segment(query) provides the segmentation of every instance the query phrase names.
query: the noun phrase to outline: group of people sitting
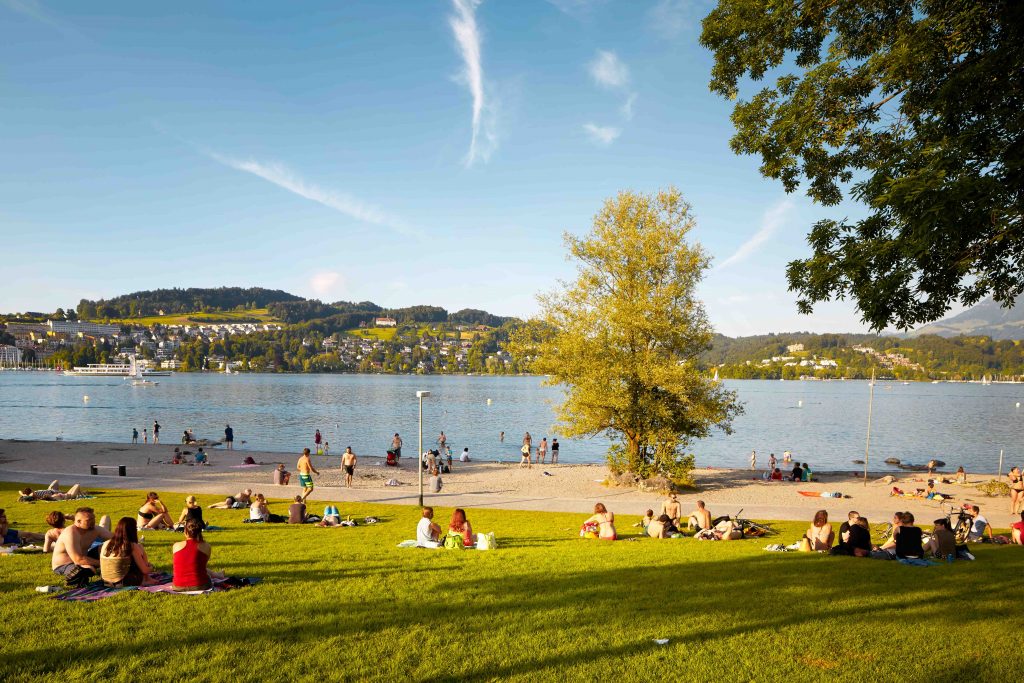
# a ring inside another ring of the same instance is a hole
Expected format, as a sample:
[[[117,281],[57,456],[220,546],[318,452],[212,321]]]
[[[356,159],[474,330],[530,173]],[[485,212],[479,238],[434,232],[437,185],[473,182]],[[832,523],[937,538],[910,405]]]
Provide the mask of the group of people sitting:
[[[136,522],[137,528],[144,530],[149,529],[159,530],[164,529],[183,531],[188,521],[192,520],[198,523],[202,529],[207,527],[203,519],[202,507],[198,504],[195,496],[190,495],[185,498],[185,504],[176,522],[172,518],[166,505],[161,501],[158,493],[149,491],[145,503],[138,509]]]
[[[819,510],[799,543],[803,550],[825,552],[832,554],[888,560],[899,560],[909,564],[927,564],[926,556],[951,561],[956,558],[974,560],[966,545],[958,544],[948,518],[934,519],[932,532],[928,535],[917,525],[913,513],[906,511],[896,512],[892,518],[892,534],[882,544],[872,544],[868,519],[855,511],[849,511],[847,520],[840,526],[838,538],[828,520],[827,510]],[[971,506],[968,513],[974,519],[967,537],[967,542],[982,542],[987,531],[988,539],[992,538],[991,526],[981,514],[979,506]],[[1024,530],[1024,515],[1019,529]]]
[[[763,478],[770,481],[780,481],[809,482],[813,481],[813,474],[808,463],[802,463],[796,462],[792,470],[788,475],[784,475],[779,467],[773,467],[768,471],[764,472]]]
[[[98,574],[106,586],[115,587],[151,585],[158,582],[152,577],[155,571],[139,538],[137,520],[130,517],[121,517],[112,533],[106,516],[98,525],[91,507],[80,507],[75,511],[72,525],[57,529],[52,545],[51,569],[54,573],[63,577],[69,587],[82,587]],[[203,524],[193,518],[188,518],[183,525],[185,539],[172,545],[172,589],[179,591],[207,590],[212,587],[212,579],[224,576],[208,570],[207,565],[212,552],[211,545],[202,538]],[[50,513],[61,517],[56,521],[63,527],[65,520],[62,513]]]
[[[691,533],[699,540],[721,540],[728,541],[742,538],[743,532],[730,517],[713,518],[704,501],[698,500],[695,507],[686,520],[685,531]],[[654,538],[676,538],[684,536],[684,526],[682,522],[682,507],[675,493],[670,493],[661,506],[661,513],[656,517],[653,510],[648,509],[640,524],[647,536]]]
[[[188,457],[193,454],[188,451],[183,451],[179,448],[175,446],[170,464],[188,464]],[[195,465],[210,465],[208,456],[203,447],[199,447],[195,453],[193,463]]]
[[[475,538],[471,525],[462,508],[456,508],[453,512],[447,531],[443,531],[439,525],[433,521],[434,511],[432,507],[422,507],[422,513],[416,529],[416,543],[418,547],[430,548],[447,547],[470,548],[475,547]]]

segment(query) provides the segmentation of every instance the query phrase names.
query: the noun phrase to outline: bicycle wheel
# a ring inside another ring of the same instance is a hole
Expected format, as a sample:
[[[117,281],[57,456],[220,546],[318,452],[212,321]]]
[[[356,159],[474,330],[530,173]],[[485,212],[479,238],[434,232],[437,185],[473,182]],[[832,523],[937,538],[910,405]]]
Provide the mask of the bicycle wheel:
[[[970,533],[971,527],[971,523],[965,519],[959,519],[956,524],[953,531],[954,533],[955,541],[958,545],[962,545],[966,543]]]
[[[879,543],[883,543],[889,540],[892,535],[893,525],[887,522],[887,523],[876,525],[873,530],[874,534],[878,536],[880,540]]]

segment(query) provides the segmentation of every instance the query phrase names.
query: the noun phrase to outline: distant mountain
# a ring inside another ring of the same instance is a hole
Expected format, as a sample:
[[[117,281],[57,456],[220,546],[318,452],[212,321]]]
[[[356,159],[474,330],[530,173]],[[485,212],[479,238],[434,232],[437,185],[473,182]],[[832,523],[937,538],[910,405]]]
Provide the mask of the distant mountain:
[[[933,334],[945,337],[966,336],[988,336],[994,339],[1024,340],[1024,297],[1020,297],[1013,308],[1004,308],[990,298],[959,314],[924,326],[910,333],[909,336]]]

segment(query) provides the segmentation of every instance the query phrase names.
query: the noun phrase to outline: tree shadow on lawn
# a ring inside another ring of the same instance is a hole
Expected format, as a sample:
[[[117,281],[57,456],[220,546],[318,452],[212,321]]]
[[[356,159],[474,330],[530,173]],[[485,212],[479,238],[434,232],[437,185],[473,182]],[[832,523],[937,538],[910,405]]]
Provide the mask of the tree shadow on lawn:
[[[544,558],[543,567],[486,578],[472,577],[452,594],[450,573],[460,567],[453,553],[438,555],[439,565],[407,568],[388,561],[328,575],[331,579],[393,573],[396,593],[380,596],[368,585],[302,606],[285,637],[291,647],[302,648],[314,668],[318,658],[334,656],[316,651],[326,629],[379,644],[372,657],[360,665],[369,672],[379,659],[403,669],[408,678],[446,680],[483,680],[562,671],[575,666],[628,666],[625,660],[652,652],[651,638],[670,638],[670,645],[657,652],[681,664],[689,656],[715,659],[728,644],[722,641],[741,634],[762,640],[800,631],[800,626],[826,624],[831,628],[851,629],[862,637],[922,625],[950,630],[964,619],[964,605],[970,605],[970,621],[1006,620],[1007,610],[1001,596],[1016,588],[1020,562],[981,575],[962,565],[922,568],[854,558],[751,556],[717,559],[658,556],[641,557],[649,564],[577,571]],[[485,634],[493,640],[519,630],[535,638],[559,628],[560,634],[545,647],[499,648],[491,641],[472,657],[454,658],[379,637],[380,632],[450,633],[454,627],[460,632]],[[33,661],[36,673],[61,671],[70,662],[87,668],[117,659],[153,656],[153,644],[142,638],[119,646],[116,654],[90,643],[67,642],[59,648],[42,647],[17,654],[20,661]],[[209,629],[200,624],[177,635],[175,652],[209,647],[218,653],[233,652],[241,663],[257,642],[278,638],[261,624],[234,623],[220,627]],[[190,609],[219,611],[238,608],[266,585],[207,598],[133,595],[144,600],[195,600]],[[326,578],[322,572],[287,570],[280,577],[311,582]],[[834,641],[808,643],[809,650],[835,649]],[[422,597],[447,595],[442,604]],[[871,661],[854,663],[869,672]],[[783,587],[769,578],[786,576]],[[604,558],[621,564],[625,557]]]

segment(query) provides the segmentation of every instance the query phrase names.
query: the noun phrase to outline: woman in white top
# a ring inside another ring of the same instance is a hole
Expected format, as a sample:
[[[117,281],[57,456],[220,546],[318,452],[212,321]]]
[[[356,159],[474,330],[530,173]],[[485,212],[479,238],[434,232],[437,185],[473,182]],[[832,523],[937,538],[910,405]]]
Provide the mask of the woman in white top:
[[[616,540],[617,536],[614,524],[614,514],[608,511],[602,503],[597,503],[594,508],[594,514],[583,523],[586,524],[592,522],[599,524],[599,532],[598,537],[603,540]]]
[[[262,493],[257,493],[250,507],[250,520],[268,522],[270,517],[269,509],[264,496]]]

